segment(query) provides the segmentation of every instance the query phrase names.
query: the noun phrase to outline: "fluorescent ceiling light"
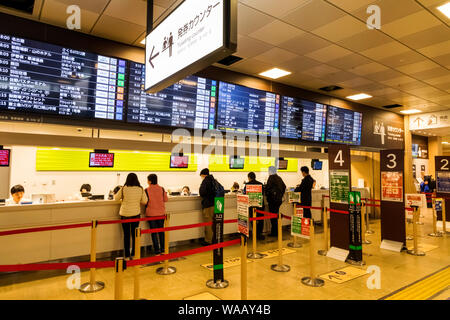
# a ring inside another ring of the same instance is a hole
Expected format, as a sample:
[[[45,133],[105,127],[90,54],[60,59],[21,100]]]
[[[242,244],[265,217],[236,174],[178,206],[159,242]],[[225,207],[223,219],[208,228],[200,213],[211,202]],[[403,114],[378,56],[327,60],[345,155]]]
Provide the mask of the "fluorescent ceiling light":
[[[259,74],[259,75],[270,78],[275,79],[277,79],[291,74],[291,72],[287,71],[278,68],[274,68],[272,69],[267,71]]]
[[[348,96],[345,98],[350,99],[356,101],[365,99],[372,98],[372,96],[364,93],[360,93],[362,94],[351,95],[353,96]]]
[[[443,5],[438,7],[437,9],[440,11],[450,19],[450,2],[447,2],[447,3]]]
[[[145,45],[146,43],[146,39],[144,38],[140,43],[140,44]]]
[[[441,143],[444,144],[449,145],[450,143],[450,142],[444,141]]]
[[[407,115],[412,114],[420,113],[422,112],[421,110],[413,109],[411,110],[406,110],[400,111],[400,113],[407,114]]]

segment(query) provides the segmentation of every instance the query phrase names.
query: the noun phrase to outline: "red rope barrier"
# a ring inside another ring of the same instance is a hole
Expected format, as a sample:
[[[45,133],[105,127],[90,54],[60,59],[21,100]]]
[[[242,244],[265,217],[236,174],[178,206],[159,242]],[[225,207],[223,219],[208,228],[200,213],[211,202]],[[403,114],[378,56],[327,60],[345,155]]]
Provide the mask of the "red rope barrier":
[[[97,269],[106,268],[110,268],[115,266],[115,261],[105,261],[103,262],[90,262],[56,263],[43,263],[15,265],[0,265],[0,272],[36,271],[49,270],[55,270],[66,269],[71,266],[77,266],[81,269],[89,269],[93,268]],[[212,245],[166,255],[157,256],[136,260],[128,261],[126,266],[135,266],[168,260],[213,250],[226,247],[237,244],[240,244],[240,239],[236,239],[230,241]]]
[[[414,209],[412,208],[405,207],[405,210],[408,211],[414,211]]]
[[[98,221],[98,225],[119,224],[146,221],[152,221],[161,220],[165,220],[166,217],[164,216],[155,216],[157,217],[152,217],[133,219],[114,220],[104,221]]]
[[[42,263],[30,264],[8,265],[0,265],[0,272],[6,272],[29,271],[55,270],[66,269],[70,266],[77,266],[81,269],[87,269],[94,268],[96,269],[114,267],[116,262],[112,261],[105,261],[103,262],[84,262],[62,263]]]
[[[363,200],[370,202],[381,202],[381,200],[373,199],[364,198]]]
[[[378,207],[378,208],[382,206],[378,205],[372,204],[365,204],[365,206],[370,207]]]
[[[147,264],[164,261],[200,253],[226,247],[237,244],[240,244],[240,239],[233,240],[221,243],[189,250],[173,253],[166,255],[157,256],[145,258],[137,260],[134,260],[127,262],[127,267],[129,267],[140,265]]]
[[[332,209],[328,209],[329,212],[338,213],[345,214],[349,214],[349,212],[347,211],[338,210]]]
[[[283,213],[282,216],[282,217],[288,220],[292,220],[292,217],[284,215]]]
[[[55,226],[41,227],[22,229],[13,230],[5,231],[0,232],[0,236],[14,235],[17,234],[31,233],[49,231],[80,228],[89,227],[93,224],[91,223],[82,223],[78,224],[74,224],[66,225]]]
[[[304,206],[298,205],[297,204],[296,208],[301,208],[315,210],[322,210],[322,208],[320,207]]]

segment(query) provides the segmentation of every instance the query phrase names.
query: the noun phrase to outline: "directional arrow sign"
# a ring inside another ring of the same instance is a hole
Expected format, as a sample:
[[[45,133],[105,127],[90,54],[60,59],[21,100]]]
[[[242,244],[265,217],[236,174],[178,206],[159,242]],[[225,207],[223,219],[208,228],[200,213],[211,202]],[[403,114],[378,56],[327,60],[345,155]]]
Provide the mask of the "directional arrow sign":
[[[158,52],[154,54],[153,55],[155,48],[155,46],[153,46],[152,50],[150,55],[149,62],[153,69],[154,67],[154,66],[152,62],[154,58],[155,59],[158,55],[159,57],[159,52]]]
[[[229,56],[237,50],[237,0],[184,0],[162,21],[146,36],[146,57],[145,88],[147,92],[156,93],[181,80]],[[152,25],[152,21],[146,22]],[[153,60],[157,57],[157,63]]]

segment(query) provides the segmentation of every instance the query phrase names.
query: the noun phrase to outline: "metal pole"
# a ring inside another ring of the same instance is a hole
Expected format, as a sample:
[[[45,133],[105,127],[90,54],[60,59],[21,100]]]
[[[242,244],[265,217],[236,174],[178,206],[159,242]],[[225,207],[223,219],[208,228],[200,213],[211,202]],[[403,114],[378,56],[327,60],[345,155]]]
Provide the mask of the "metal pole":
[[[247,300],[247,237],[243,235],[241,235],[241,300]]]
[[[140,266],[136,265],[133,269],[134,269],[134,298],[135,300],[139,300],[140,294]],[[138,260],[141,258],[141,228],[136,228],[135,231],[135,259]]]
[[[126,265],[125,261],[123,257],[119,257],[121,258],[116,258],[115,265],[115,300],[123,300],[123,272],[126,267]]]
[[[261,254],[257,252],[257,221],[255,220],[253,220],[252,231],[252,252],[247,255],[248,258],[251,259],[261,259],[266,255]],[[257,215],[256,214],[256,208],[252,208],[253,213],[252,214],[253,218],[255,219]]]
[[[315,287],[319,287],[324,286],[324,280],[317,278],[316,279],[315,272],[316,274],[315,267],[314,251],[315,252],[314,246],[315,236],[314,223],[313,219],[310,219],[310,275],[309,277],[305,277],[301,280],[304,285]]]
[[[161,275],[170,275],[176,273],[176,268],[171,266],[169,266],[169,260],[165,260],[163,265],[164,266],[157,269],[156,272],[157,273]],[[169,255],[170,251],[169,242],[170,242],[169,235],[169,231],[165,231],[164,234],[165,234],[164,239],[165,255]],[[166,214],[165,218],[164,227],[167,228],[170,226],[170,215]]]
[[[374,231],[370,229],[370,218],[369,213],[367,209],[368,208],[365,208],[365,212],[366,226],[366,233],[369,234],[374,234]],[[366,207],[365,205],[365,201],[364,203],[364,207]]]
[[[95,280],[96,276],[96,269],[91,267],[90,272],[90,281],[81,285],[79,290],[84,293],[90,293],[97,292],[103,289],[104,289],[105,285],[103,282],[97,281]],[[90,262],[96,262],[96,233],[98,224],[98,220],[92,220],[91,229],[91,247]]]
[[[362,221],[361,225],[362,231],[361,229],[362,239],[362,244],[369,244],[373,243],[371,241],[366,239],[366,225],[367,219],[366,221]],[[366,202],[364,201],[362,201],[362,211],[361,218],[364,219],[365,219],[365,212],[367,212]]]
[[[419,251],[418,246],[417,224],[418,217],[420,213],[418,210],[418,207],[414,207],[413,226],[413,236],[414,244],[413,242],[414,247],[413,250],[408,250],[407,253],[412,255],[419,256],[425,256],[425,253],[421,251]]]
[[[318,253],[319,255],[326,256],[328,252],[328,245],[329,247],[328,240],[328,209],[325,205],[323,209],[324,215],[323,223],[324,229],[324,233],[325,249],[323,250],[319,250]]]
[[[428,235],[432,237],[442,237],[442,233],[437,230],[437,213],[435,205],[435,201],[436,200],[432,199],[432,208],[433,226],[433,232],[429,234]]]
[[[443,199],[442,204],[442,215],[443,229],[443,233],[446,234],[447,234],[446,223],[446,199]]]
[[[280,212],[278,215],[278,244],[279,256],[279,260],[278,264],[274,264],[270,266],[273,271],[280,272],[289,272],[290,270],[290,266],[283,264],[282,257],[282,253],[283,249],[282,244],[282,215]]]

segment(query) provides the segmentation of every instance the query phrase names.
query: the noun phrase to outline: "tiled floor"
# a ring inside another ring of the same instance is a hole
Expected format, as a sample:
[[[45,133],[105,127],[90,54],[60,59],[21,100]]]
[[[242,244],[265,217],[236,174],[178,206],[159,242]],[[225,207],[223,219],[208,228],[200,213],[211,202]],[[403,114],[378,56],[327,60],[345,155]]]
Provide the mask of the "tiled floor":
[[[450,243],[449,236],[442,238],[433,238],[426,235],[432,231],[431,222],[431,211],[425,213],[424,225],[417,226],[420,233],[419,242],[437,246],[439,247],[426,253],[425,257],[417,257],[404,253],[397,253],[379,249],[379,221],[374,221],[371,227],[376,233],[367,237],[373,244],[363,246],[365,268],[372,265],[379,266],[381,271],[381,289],[369,289],[367,285],[368,275],[341,284],[325,281],[324,287],[314,288],[302,285],[300,279],[309,275],[309,243],[302,239],[303,247],[296,249],[296,253],[284,255],[284,263],[291,266],[291,271],[287,273],[278,273],[271,270],[270,266],[278,261],[277,258],[264,259],[248,264],[248,299],[256,300],[275,299],[291,300],[300,299],[333,299],[344,300],[379,299],[450,264]],[[178,269],[176,275],[162,276],[155,273],[158,266],[141,268],[141,298],[156,300],[173,299],[178,300],[208,292],[221,299],[235,300],[240,298],[240,266],[225,269],[225,277],[230,283],[229,288],[218,290],[208,289],[204,283],[211,278],[213,273],[200,265],[211,262],[212,253],[208,252],[188,257],[184,260],[170,263]],[[113,269],[97,269],[97,279],[105,282],[106,288],[98,293],[84,294],[76,290],[67,289],[66,282],[69,275],[14,284],[0,287],[0,299],[62,299],[69,300],[78,299],[83,300],[114,299],[114,276]],[[345,263],[315,254],[316,270],[318,275],[347,266]],[[133,271],[130,269],[125,272],[124,281],[124,299],[133,299]],[[240,246],[224,248],[225,257],[240,257]],[[261,251],[276,248],[277,242],[263,243],[259,247]],[[323,233],[316,235],[316,249],[322,249]],[[89,280],[89,272],[82,272],[82,282]],[[413,226],[408,224],[408,234]],[[286,240],[284,246],[290,241]]]

